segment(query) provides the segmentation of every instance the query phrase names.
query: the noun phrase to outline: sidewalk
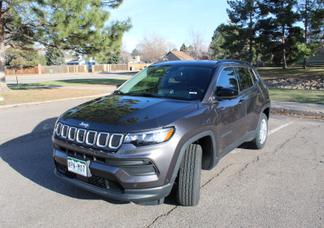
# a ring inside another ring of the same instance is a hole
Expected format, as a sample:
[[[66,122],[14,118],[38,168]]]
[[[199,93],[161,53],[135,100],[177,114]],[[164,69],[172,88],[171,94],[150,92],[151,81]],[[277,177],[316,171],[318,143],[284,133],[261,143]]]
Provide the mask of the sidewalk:
[[[319,119],[324,119],[324,105],[318,104],[303,103],[291,102],[282,102],[272,101],[271,107],[272,113],[284,114],[291,115],[299,116],[308,117]]]

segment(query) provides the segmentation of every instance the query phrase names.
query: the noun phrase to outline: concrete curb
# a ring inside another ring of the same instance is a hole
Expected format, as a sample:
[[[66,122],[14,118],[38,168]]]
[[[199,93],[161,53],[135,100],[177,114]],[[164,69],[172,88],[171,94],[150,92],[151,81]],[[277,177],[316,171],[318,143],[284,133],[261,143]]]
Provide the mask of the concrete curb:
[[[51,103],[66,101],[73,100],[78,100],[82,99],[95,98],[108,95],[112,93],[103,93],[105,94],[100,94],[88,96],[79,97],[67,98],[52,100],[45,101],[39,102],[33,102],[23,103],[8,105],[0,105],[0,109],[12,108],[17,107],[26,106],[37,105]]]

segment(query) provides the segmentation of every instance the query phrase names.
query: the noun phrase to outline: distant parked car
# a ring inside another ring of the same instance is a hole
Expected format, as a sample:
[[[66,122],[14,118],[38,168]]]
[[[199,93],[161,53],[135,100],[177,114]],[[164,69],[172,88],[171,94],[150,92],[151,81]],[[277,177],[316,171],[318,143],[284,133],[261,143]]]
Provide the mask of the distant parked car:
[[[72,60],[68,62],[65,64],[70,65],[85,65],[87,66],[87,70],[88,72],[92,72],[92,66],[96,64],[96,61],[94,60],[84,61],[86,60]]]
[[[78,60],[72,60],[70,61],[69,61],[65,64],[70,65],[80,65],[80,61]]]
[[[174,187],[179,205],[192,206],[199,202],[201,169],[212,169],[222,157],[246,141],[249,146],[258,149],[264,147],[267,139],[270,102],[268,91],[258,74],[249,64],[243,62],[222,60],[224,61],[181,61],[157,63],[149,66],[119,87],[113,94],[93,100],[71,109],[58,118],[53,135],[55,173],[64,180],[79,187],[112,199],[142,203],[161,203]]]
[[[88,72],[92,72],[92,66],[95,65],[96,65],[96,61],[92,60],[93,61],[86,61],[86,64]]]

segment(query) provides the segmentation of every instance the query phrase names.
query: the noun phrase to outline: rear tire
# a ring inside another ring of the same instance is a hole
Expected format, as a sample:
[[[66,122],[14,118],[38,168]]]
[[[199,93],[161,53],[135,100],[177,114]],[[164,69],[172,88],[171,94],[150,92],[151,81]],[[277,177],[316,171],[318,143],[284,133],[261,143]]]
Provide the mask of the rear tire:
[[[251,148],[256,149],[262,149],[264,146],[267,140],[268,132],[268,119],[267,117],[263,112],[260,117],[260,118],[257,129],[256,130],[256,135],[255,139],[250,142],[249,145]]]
[[[179,172],[178,179],[177,200],[180,205],[185,206],[194,206],[198,204],[200,197],[200,186],[201,176],[202,154],[202,149],[200,145],[196,144],[191,144],[186,150],[183,159]]]

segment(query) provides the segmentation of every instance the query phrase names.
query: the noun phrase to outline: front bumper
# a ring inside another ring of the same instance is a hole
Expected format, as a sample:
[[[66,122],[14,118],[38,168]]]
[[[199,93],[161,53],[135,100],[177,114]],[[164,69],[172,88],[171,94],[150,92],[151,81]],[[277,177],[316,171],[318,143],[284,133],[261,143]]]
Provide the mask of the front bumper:
[[[158,200],[167,196],[171,192],[172,184],[168,183],[164,185],[160,185],[156,186],[159,180],[159,172],[153,163],[148,159],[116,159],[98,160],[88,154],[81,153],[79,151],[54,147],[53,157],[56,168],[55,169],[55,174],[59,177],[68,182],[81,188],[97,194],[107,198],[122,201],[142,202]],[[67,168],[67,157],[70,156],[90,161],[89,170],[90,168],[91,177],[85,177],[69,172]]]
[[[126,189],[122,192],[106,189],[100,188],[77,179],[69,177],[54,169],[55,175],[67,182],[83,189],[94,193],[106,198],[122,201],[143,202],[148,201],[152,201],[161,199],[168,195],[171,192],[172,186],[171,184],[167,184],[167,185],[159,187],[142,189]]]

